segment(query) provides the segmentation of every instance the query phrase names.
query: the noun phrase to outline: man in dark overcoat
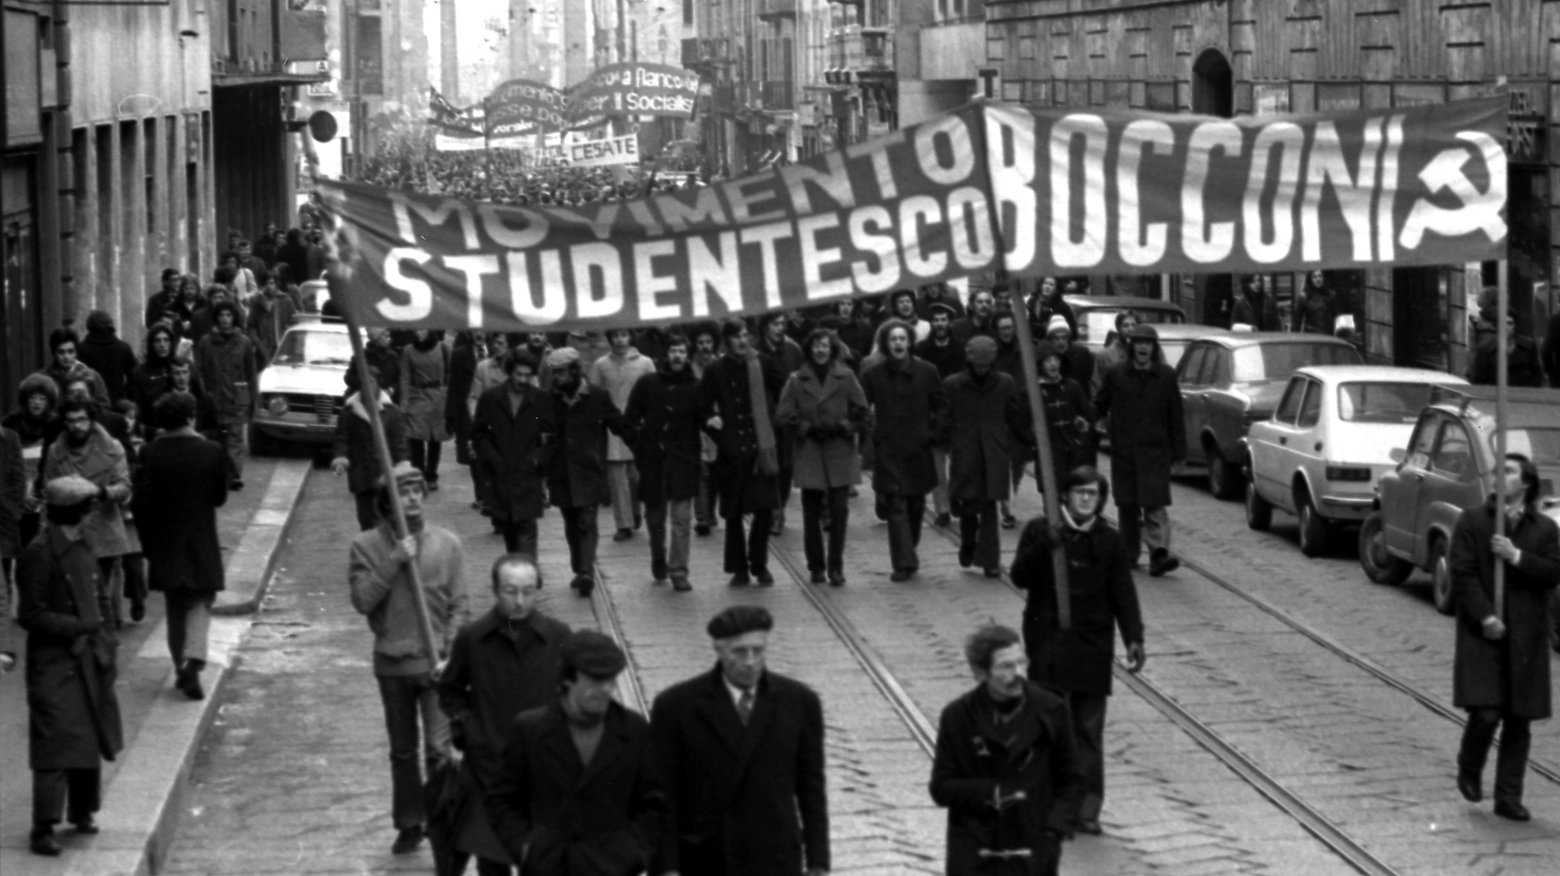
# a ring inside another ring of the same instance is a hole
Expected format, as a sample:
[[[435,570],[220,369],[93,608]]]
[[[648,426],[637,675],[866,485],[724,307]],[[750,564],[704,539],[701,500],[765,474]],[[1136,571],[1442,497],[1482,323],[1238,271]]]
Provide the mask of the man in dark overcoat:
[[[380,480],[383,473],[356,367],[348,371],[349,391],[338,414],[333,439],[332,473],[338,477],[346,474],[349,490],[354,497],[356,518],[361,532],[371,530],[379,524],[377,505]],[[377,367],[370,365],[369,370],[379,396],[379,412],[393,464],[409,460],[409,449],[404,420],[388,389],[382,385]]]
[[[1143,622],[1129,562],[1118,532],[1098,515],[1108,493],[1108,483],[1093,466],[1076,467],[1061,483],[1061,523],[1053,525],[1043,517],[1030,520],[1021,537],[1010,572],[1014,585],[1028,592],[1022,624],[1031,681],[1067,698],[1072,716],[1074,741],[1085,784],[1075,826],[1084,833],[1100,834],[1099,816],[1103,805],[1105,774],[1103,739],[1107,700],[1112,691],[1112,667],[1116,629],[1125,643],[1130,671],[1139,671],[1145,663]],[[1065,550],[1071,616],[1069,629],[1059,628],[1052,556],[1057,549]]]
[[[556,448],[553,400],[533,383],[540,364],[525,349],[515,349],[504,358],[505,381],[479,396],[471,426],[471,438],[478,463],[486,469],[489,479],[487,502],[491,520],[504,537],[506,552],[537,554],[537,521],[543,513],[543,479]]]
[[[917,550],[925,511],[925,495],[939,486],[936,452],[947,426],[948,396],[936,367],[911,353],[912,332],[907,324],[890,320],[881,326],[879,348],[887,352],[882,361],[863,372],[862,389],[872,413],[873,490],[887,510],[889,549],[893,580],[906,581],[919,569]]]
[[[157,400],[152,413],[163,432],[146,447],[132,501],[144,552],[148,561],[150,589],[163,592],[167,603],[168,647],[176,670],[176,687],[192,700],[205,698],[199,676],[206,663],[211,608],[218,592],[224,589],[224,568],[217,528],[217,509],[224,505],[228,496],[226,458],[223,446],[200,436],[195,430],[197,401],[189,393],[169,392]]]
[[[114,687],[117,671],[117,639],[109,626],[108,585],[100,576],[100,567],[82,532],[82,521],[103,489],[79,475],[67,475],[49,480],[44,488],[46,526],[22,553],[17,566],[20,623],[27,632],[26,680],[29,715],[29,766],[33,773],[31,852],[57,857],[63,851],[53,829],[65,816],[80,834],[97,834],[95,815],[101,804],[101,762],[114,759],[123,746],[120,710]]]
[[[646,719],[613,700],[618,676],[626,666],[626,657],[608,637],[591,629],[572,632],[560,647],[562,693],[545,706],[522,713],[511,724],[501,767],[490,782],[485,798],[491,824],[510,857],[527,876],[627,876],[651,868],[661,843],[669,806],[654,764],[652,735]]]
[[[630,392],[624,417],[632,436],[631,447],[639,474],[637,499],[643,503],[650,536],[652,578],[659,582],[670,576],[674,589],[681,593],[692,589],[688,579],[688,561],[694,502],[699,493],[702,441],[699,413],[699,383],[690,360],[691,348],[686,337],[676,332],[665,335],[665,356],[654,373],[641,377]],[[670,554],[667,549],[668,517],[671,525]]]
[[[1012,461],[1022,455],[1028,415],[1021,402],[1020,391],[1012,378],[996,369],[997,342],[989,336],[977,335],[966,342],[966,370],[943,381],[949,403],[950,441],[949,499],[960,522],[961,539],[958,557],[961,567],[980,566],[988,578],[1000,575],[1000,545],[998,529],[998,504],[1010,498]]]
[[[1531,721],[1551,717],[1551,687],[1546,622],[1548,597],[1560,581],[1560,535],[1556,523],[1535,508],[1541,486],[1536,466],[1525,456],[1508,453],[1497,481],[1497,492],[1485,505],[1463,511],[1454,529],[1450,558],[1452,583],[1457,609],[1457,632],[1454,668],[1454,705],[1469,711],[1458,757],[1458,788],[1471,803],[1482,799],[1482,772],[1497,729],[1501,731],[1496,773],[1494,812],[1517,822],[1531,819],[1522,801],[1524,773],[1531,742]],[[1505,562],[1504,604],[1498,613],[1495,603],[1494,563]],[[1506,535],[1495,536],[1495,513],[1506,514]]]
[[[1026,658],[1020,636],[1010,628],[992,625],[976,631],[965,643],[965,654],[978,685],[949,704],[941,713],[930,791],[934,803],[948,809],[945,872],[950,876],[1002,873],[1056,876],[1060,859],[1062,838],[1069,832],[1084,785],[1075,752],[1068,705],[1063,698],[1025,679]]]
[[[824,723],[820,698],[807,685],[765,669],[766,646],[774,622],[768,611],[758,606],[733,606],[716,615],[707,626],[719,660],[711,671],[668,688],[655,701],[651,714],[657,764],[671,800],[670,833],[664,837],[657,872],[676,872],[684,876],[817,876],[831,868],[824,754]]]
[[[1118,510],[1121,532],[1129,557],[1135,567],[1145,540],[1150,548],[1150,575],[1159,576],[1177,569],[1180,561],[1170,553],[1171,534],[1168,508],[1171,503],[1170,475],[1173,464],[1186,457],[1186,440],[1181,398],[1175,371],[1164,362],[1154,327],[1142,323],[1134,327],[1129,338],[1131,357],[1107,370],[1095,399],[1095,415],[1109,421],[1112,491]]]
[[[755,351],[745,323],[734,318],[722,324],[723,354],[706,367],[700,381],[700,418],[717,442],[717,458],[711,470],[719,491],[719,509],[727,524],[723,569],[732,575],[730,586],[746,586],[756,579],[759,586],[772,586],[774,579],[768,568],[768,548],[775,511],[779,506],[779,438],[774,420],[775,406],[787,376],[780,363]],[[744,515],[752,514],[750,535],[744,531]]]
[[[806,358],[799,342],[788,335],[787,330],[793,321],[782,310],[760,316],[757,320],[758,333],[753,342],[753,348],[779,370],[781,384],[802,365]],[[795,438],[788,430],[779,430],[776,435],[779,471],[777,475],[778,504],[774,513],[771,532],[777,536],[784,526],[786,510],[792,490]],[[770,395],[772,403],[778,399],[778,390]]]
[[[627,432],[623,417],[607,390],[586,382],[580,352],[570,346],[554,350],[548,361],[555,378],[550,396],[558,447],[547,463],[547,492],[551,503],[560,509],[574,575],[571,585],[582,596],[589,596],[593,590],[598,538],[597,515],[599,506],[612,500],[608,474],[607,431],[622,436]]]
[[[466,754],[462,766],[467,784],[474,790],[456,824],[454,846],[462,865],[451,869],[461,873],[467,856],[477,856],[479,876],[509,876],[512,862],[491,827],[483,798],[491,779],[502,770],[503,750],[516,714],[545,706],[557,699],[561,674],[561,646],[570,631],[567,625],[540,612],[535,603],[543,581],[534,556],[510,553],[497,558],[491,572],[495,604],[488,613],[461,628],[455,638],[448,661],[437,682],[440,706],[450,720],[452,745]]]

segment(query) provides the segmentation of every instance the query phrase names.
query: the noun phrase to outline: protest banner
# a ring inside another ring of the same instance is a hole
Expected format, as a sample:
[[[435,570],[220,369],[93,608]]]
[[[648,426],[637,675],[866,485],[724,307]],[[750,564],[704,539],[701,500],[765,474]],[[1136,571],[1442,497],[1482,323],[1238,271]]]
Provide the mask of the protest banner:
[[[559,207],[510,207],[324,180],[319,193],[338,218],[337,301],[362,324],[409,328],[596,330],[804,307],[844,297],[882,293],[1002,267],[1012,274],[1263,272],[1462,263],[1504,257],[1506,234],[1505,98],[1493,98],[1436,106],[1237,119],[1105,110],[1042,109],[976,104],[918,125],[750,177],[644,199]]]
[[[680,118],[691,118],[699,88],[699,73],[679,67],[653,63],[632,62],[608,65],[597,69],[587,78],[569,90],[566,114],[571,123],[611,116],[630,116],[645,115]]]
[[[563,91],[545,83],[522,79],[512,79],[499,84],[484,101],[489,134],[510,135],[540,131],[559,131],[567,127],[564,115],[567,99]]]

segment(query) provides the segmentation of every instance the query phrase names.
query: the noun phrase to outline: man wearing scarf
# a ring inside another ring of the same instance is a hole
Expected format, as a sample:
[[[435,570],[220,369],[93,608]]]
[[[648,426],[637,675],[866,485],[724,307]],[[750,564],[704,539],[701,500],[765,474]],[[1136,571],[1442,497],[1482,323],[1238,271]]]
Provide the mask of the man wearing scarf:
[[[1131,570],[1119,532],[1098,516],[1108,492],[1108,482],[1091,466],[1074,468],[1061,483],[1060,524],[1053,526],[1043,518],[1032,519],[1022,534],[1010,573],[1014,585],[1029,591],[1023,621],[1031,681],[1066,696],[1070,706],[1074,741],[1085,787],[1074,827],[1084,833],[1099,834],[1104,791],[1103,735],[1107,698],[1111,694],[1115,631],[1119,629],[1127,651],[1129,671],[1138,672],[1145,663],[1143,623]],[[1052,552],[1059,549],[1066,551],[1071,626],[1063,631],[1058,624]]]
[[[727,522],[724,569],[732,575],[730,586],[745,586],[756,580],[760,586],[772,586],[774,579],[768,568],[768,543],[779,498],[779,458],[774,422],[774,405],[787,377],[775,361],[754,351],[745,322],[732,318],[721,326],[725,353],[706,367],[700,383],[699,416],[719,444],[713,472],[720,491],[720,509]],[[751,534],[744,533],[744,514],[752,514]]]
[[[607,476],[607,433],[623,436],[627,430],[624,419],[607,390],[591,385],[585,378],[585,368],[579,350],[564,346],[553,351],[548,362],[553,372],[552,409],[557,436],[557,449],[548,462],[547,492],[552,504],[561,510],[574,576],[570,586],[587,598],[593,590],[598,537],[597,509],[612,499]]]

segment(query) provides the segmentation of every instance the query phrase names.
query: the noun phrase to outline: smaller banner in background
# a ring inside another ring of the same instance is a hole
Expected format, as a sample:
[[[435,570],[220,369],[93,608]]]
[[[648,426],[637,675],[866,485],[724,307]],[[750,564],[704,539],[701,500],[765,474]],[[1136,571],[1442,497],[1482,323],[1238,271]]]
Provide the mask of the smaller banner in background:
[[[588,78],[571,89],[566,115],[572,121],[605,116],[641,115],[686,118],[692,116],[699,89],[699,74],[694,71],[668,65],[644,63],[619,63],[596,69]]]

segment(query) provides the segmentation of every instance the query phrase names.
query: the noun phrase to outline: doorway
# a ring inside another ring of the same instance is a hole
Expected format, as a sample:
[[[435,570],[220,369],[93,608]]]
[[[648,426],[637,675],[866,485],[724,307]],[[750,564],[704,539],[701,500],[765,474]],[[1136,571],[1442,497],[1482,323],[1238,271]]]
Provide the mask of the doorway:
[[[1233,71],[1225,55],[1219,49],[1207,49],[1199,55],[1193,66],[1192,77],[1192,109],[1194,113],[1230,119],[1234,114]],[[1203,324],[1229,328],[1234,288],[1233,278],[1227,274],[1201,274],[1194,277],[1191,284],[1191,302],[1183,302],[1190,319]]]

